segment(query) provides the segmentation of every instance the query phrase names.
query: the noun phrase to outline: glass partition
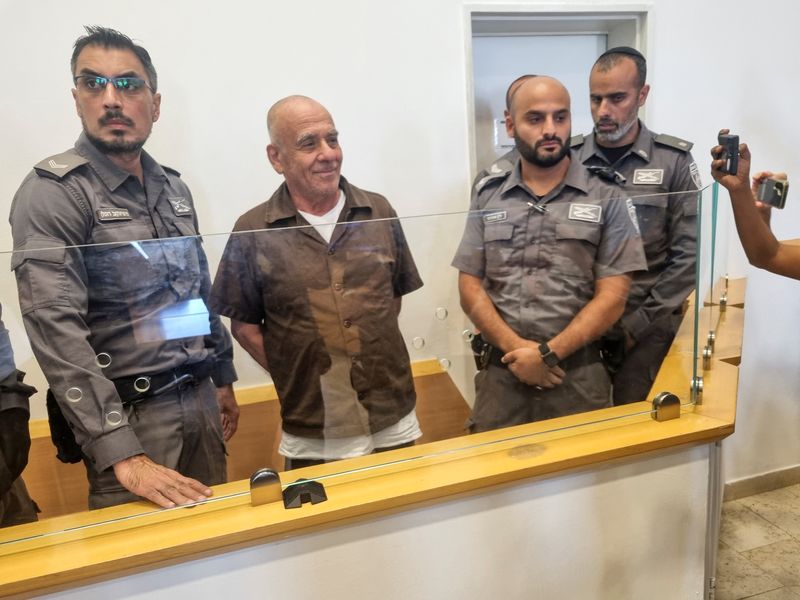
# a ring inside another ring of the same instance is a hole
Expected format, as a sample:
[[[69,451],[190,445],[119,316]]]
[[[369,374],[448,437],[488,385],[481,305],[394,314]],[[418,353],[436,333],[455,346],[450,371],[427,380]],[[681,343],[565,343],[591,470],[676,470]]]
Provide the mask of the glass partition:
[[[588,199],[582,203],[515,206],[397,218],[387,206],[345,206],[347,218],[313,227],[264,210],[252,212],[235,232],[197,234],[190,216],[175,237],[152,239],[151,223],[111,218],[93,229],[93,244],[69,247],[52,239],[33,237],[3,250],[0,301],[19,369],[38,392],[31,397],[31,455],[23,477],[41,510],[42,523],[0,529],[0,555],[102,532],[107,521],[117,528],[196,514],[181,508],[162,510],[147,501],[91,513],[91,525],[66,515],[128,500],[109,465],[138,448],[209,485],[242,480],[263,466],[279,472],[329,460],[324,481],[362,472],[358,456],[463,436],[482,431],[591,411],[590,422],[624,421],[650,413],[653,395],[666,390],[690,405],[694,372],[662,378],[661,360],[678,370],[698,367],[697,332],[705,329],[702,299],[713,279],[714,212],[708,188],[699,192]],[[636,323],[636,311],[625,300],[644,306],[658,270],[681,261],[684,283],[671,286],[673,308],[648,313],[669,324],[662,354],[643,367],[652,371],[648,385],[625,414],[603,410],[612,405],[612,375],[626,349],[626,330],[617,321]],[[679,256],[662,246],[647,249],[655,261],[647,272],[636,228],[663,227],[667,203],[683,203],[686,215],[696,214],[697,253],[687,245]],[[560,419],[531,435],[512,430],[501,441],[466,440],[471,452],[499,452],[520,441],[568,436],[581,426]],[[372,471],[381,475],[411,463],[457,460],[465,451],[423,447],[420,457],[399,459],[389,451]],[[221,410],[212,384],[230,381],[230,352],[239,378],[234,387],[239,404],[238,424],[231,408]],[[203,511],[250,503],[242,489],[202,501]],[[541,342],[566,351],[550,365],[543,363]],[[48,413],[60,446],[61,463],[51,440]],[[283,474],[284,487],[302,475]],[[629,271],[637,271],[627,297]]]

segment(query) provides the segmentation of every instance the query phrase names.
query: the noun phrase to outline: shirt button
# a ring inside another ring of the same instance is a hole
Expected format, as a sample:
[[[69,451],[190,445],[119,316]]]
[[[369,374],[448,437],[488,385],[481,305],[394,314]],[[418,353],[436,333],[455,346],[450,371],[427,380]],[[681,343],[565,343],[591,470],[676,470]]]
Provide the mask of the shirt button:
[[[335,283],[333,287],[334,287],[334,290],[339,291],[340,291],[343,289],[343,285],[340,283]]]
[[[343,321],[343,324],[345,328],[350,328],[352,324],[351,320],[348,319]]]
[[[335,252],[334,247],[333,249],[332,247],[328,249],[328,255],[333,255]]]

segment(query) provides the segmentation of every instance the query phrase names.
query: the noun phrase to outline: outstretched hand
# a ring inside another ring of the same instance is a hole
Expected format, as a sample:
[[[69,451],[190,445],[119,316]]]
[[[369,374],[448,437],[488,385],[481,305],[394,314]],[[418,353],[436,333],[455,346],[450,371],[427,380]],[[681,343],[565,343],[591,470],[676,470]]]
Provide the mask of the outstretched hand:
[[[172,508],[178,505],[187,504],[204,500],[212,495],[212,490],[203,484],[193,479],[185,477],[177,472],[154,462],[145,455],[137,455],[118,462],[113,465],[114,472],[119,482],[132,493],[151,501],[164,508]]]

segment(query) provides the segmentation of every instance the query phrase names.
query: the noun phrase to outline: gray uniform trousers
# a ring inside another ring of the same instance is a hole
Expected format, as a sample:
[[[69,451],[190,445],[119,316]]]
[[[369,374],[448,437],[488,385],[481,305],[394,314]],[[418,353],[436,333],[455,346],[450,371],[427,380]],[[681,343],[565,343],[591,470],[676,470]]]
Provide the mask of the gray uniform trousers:
[[[138,404],[125,407],[126,415],[147,456],[156,463],[175,470],[187,477],[195,479],[206,485],[214,485],[226,482],[226,456],[219,407],[216,397],[216,390],[210,378],[206,378],[198,385],[178,389],[149,398]],[[84,459],[90,486],[89,495],[89,509],[97,509],[140,499],[119,484],[112,467],[100,472],[95,470],[90,461]]]

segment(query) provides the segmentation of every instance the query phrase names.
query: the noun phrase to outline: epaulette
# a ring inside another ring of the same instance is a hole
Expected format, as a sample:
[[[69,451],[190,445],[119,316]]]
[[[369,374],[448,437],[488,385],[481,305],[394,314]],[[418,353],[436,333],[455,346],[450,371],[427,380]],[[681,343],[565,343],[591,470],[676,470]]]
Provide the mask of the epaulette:
[[[482,172],[482,176],[475,182],[475,192],[478,193],[484,188],[487,183],[496,179],[505,178],[515,165],[514,161],[508,159],[508,155],[504,155],[496,160],[490,167]]]
[[[71,150],[44,159],[35,165],[34,168],[39,175],[60,180],[71,171],[89,162],[87,159]]]
[[[483,175],[475,184],[475,193],[480,193],[485,186],[494,181],[500,181],[505,179],[511,171],[510,167],[508,170],[503,170],[499,169],[494,172],[489,172]],[[495,167],[497,163],[496,163],[491,166]]]
[[[161,165],[163,169],[169,173],[173,174],[178,177],[180,177],[181,173],[175,169],[168,166],[162,165]]]
[[[579,147],[584,144],[585,138],[583,134],[578,134],[571,137],[569,144],[571,148]]]
[[[676,137],[664,134],[658,134],[653,138],[655,142],[684,152],[689,152],[693,146],[693,143]]]

